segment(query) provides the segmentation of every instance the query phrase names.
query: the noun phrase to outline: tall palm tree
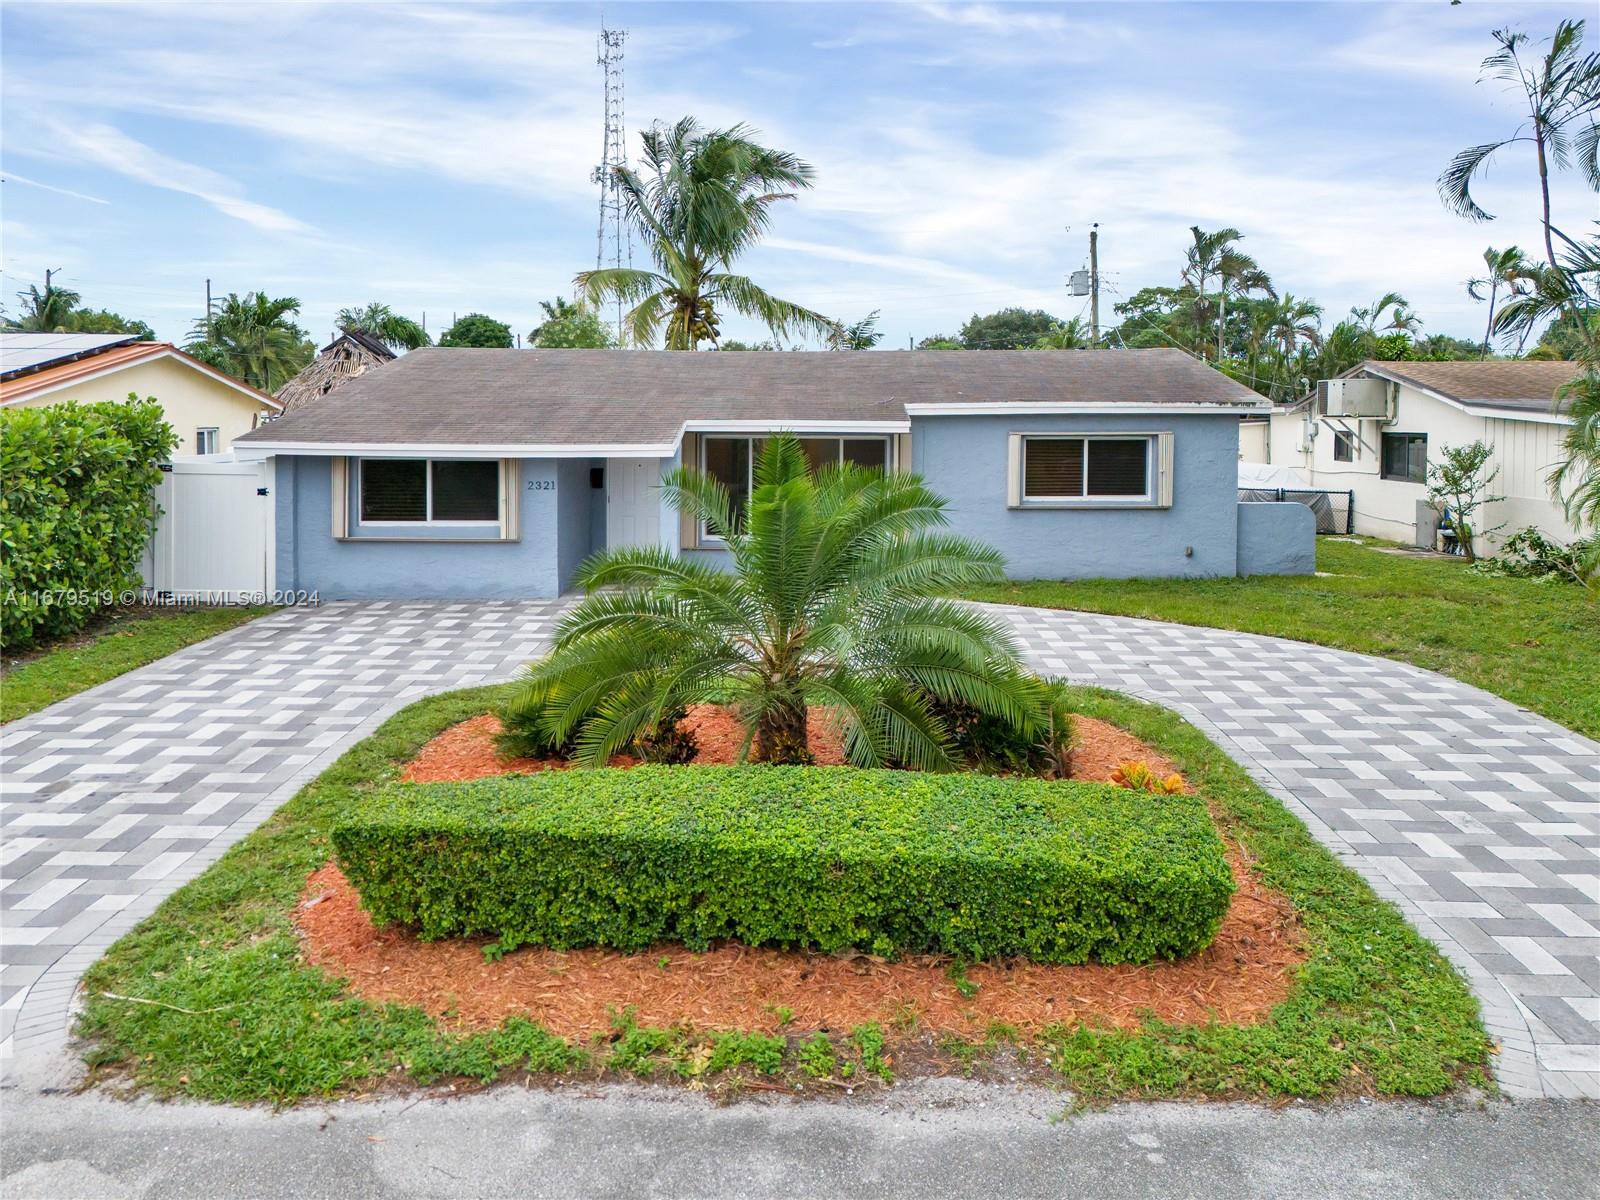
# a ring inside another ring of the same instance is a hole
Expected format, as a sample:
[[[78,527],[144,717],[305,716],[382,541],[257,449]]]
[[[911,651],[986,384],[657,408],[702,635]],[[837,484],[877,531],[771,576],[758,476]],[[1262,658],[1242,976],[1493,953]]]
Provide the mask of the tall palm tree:
[[[70,330],[72,316],[81,298],[78,292],[51,284],[48,271],[45,286],[42,291],[35,285],[29,285],[26,290],[16,294],[22,305],[19,317],[5,321],[5,328],[15,331],[40,332],[62,332]]]
[[[1316,301],[1299,299],[1287,292],[1273,305],[1271,331],[1286,357],[1292,357],[1302,343],[1314,348],[1320,345],[1322,308]]]
[[[1498,251],[1493,247],[1486,248],[1483,255],[1487,274],[1467,280],[1466,287],[1469,296],[1476,301],[1488,300],[1489,310],[1480,358],[1487,358],[1495,325],[1496,309],[1499,291],[1503,286],[1516,294],[1523,290],[1529,276],[1529,265],[1519,247],[1513,246]]]
[[[1503,28],[1492,33],[1500,48],[1483,61],[1480,76],[1502,80],[1523,93],[1527,119],[1509,137],[1462,149],[1438,178],[1438,189],[1447,208],[1477,222],[1494,218],[1473,199],[1471,185],[1499,150],[1517,143],[1533,144],[1542,203],[1542,219],[1548,266],[1559,268],[1555,238],[1573,245],[1572,240],[1552,225],[1549,178],[1552,165],[1563,170],[1575,162],[1591,188],[1600,191],[1600,130],[1595,121],[1600,109],[1600,54],[1582,54],[1585,21],[1564,20],[1560,22],[1545,54],[1524,62],[1528,36]]]
[[[839,465],[812,474],[799,441],[782,434],[767,440],[757,465],[754,488],[741,515],[723,483],[687,468],[674,472],[663,487],[666,500],[726,543],[733,570],[685,561],[666,548],[640,547],[601,551],[578,572],[588,597],[561,621],[551,655],[531,667],[507,715],[535,722],[557,744],[575,736],[578,762],[598,765],[675,709],[711,699],[728,705],[746,724],[745,750],[768,762],[807,762],[808,707],[826,707],[851,761],[865,767],[897,762],[928,770],[953,767],[951,734],[935,711],[935,700],[969,705],[1033,734],[1047,731],[1052,703],[1044,687],[1020,668],[1013,640],[1002,622],[945,597],[960,587],[1001,578],[1002,558],[996,551],[962,537],[933,531],[944,522],[945,503],[915,476]]]
[[[1370,306],[1362,307],[1352,306],[1351,318],[1362,325],[1369,335],[1387,332],[1414,333],[1421,328],[1422,322],[1419,316],[1411,309],[1407,300],[1400,293],[1391,291],[1384,294]],[[1388,323],[1380,324],[1387,313]]]
[[[341,309],[336,318],[339,329],[363,333],[376,338],[393,350],[412,350],[431,344],[431,338],[419,323],[394,312],[388,305],[373,301],[364,306]]]
[[[1219,309],[1217,324],[1217,359],[1222,359],[1227,299],[1230,291],[1240,296],[1252,291],[1262,291],[1272,295],[1271,280],[1252,257],[1238,249],[1236,243],[1244,236],[1238,229],[1230,227],[1208,232],[1196,225],[1191,227],[1192,242],[1186,251],[1186,263],[1180,277],[1194,289],[1193,311],[1196,330],[1206,328],[1210,305],[1206,289],[1207,280],[1214,278],[1220,280]]]
[[[836,323],[817,312],[769,294],[748,277],[729,272],[734,260],[757,243],[770,225],[773,206],[812,185],[813,168],[793,154],[760,146],[747,125],[704,132],[694,118],[687,116],[671,127],[643,134],[645,177],[627,167],[616,168],[627,218],[655,261],[657,271],[617,268],[581,272],[575,279],[579,288],[596,307],[608,299],[631,306],[622,323],[634,345],[651,345],[664,326],[667,350],[694,350],[702,342],[718,342],[721,307],[762,322],[777,338],[808,331],[827,339]]]
[[[272,298],[259,291],[240,296],[234,292],[215,302],[209,322],[203,318],[193,323],[190,344],[185,347],[187,352],[263,391],[274,392],[303,368],[312,358],[316,349],[292,318],[301,308],[297,297]]]
[[[833,332],[828,336],[828,349],[833,350],[868,350],[877,345],[885,335],[876,327],[882,310],[874,310],[864,318],[848,326],[840,322],[836,324]]]

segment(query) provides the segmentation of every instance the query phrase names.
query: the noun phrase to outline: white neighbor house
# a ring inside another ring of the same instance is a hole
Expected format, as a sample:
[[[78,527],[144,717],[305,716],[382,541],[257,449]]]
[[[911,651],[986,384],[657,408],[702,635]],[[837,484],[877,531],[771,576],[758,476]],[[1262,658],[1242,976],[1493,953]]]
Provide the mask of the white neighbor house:
[[[1354,492],[1354,532],[1432,547],[1438,518],[1426,501],[1426,465],[1438,462],[1442,448],[1482,440],[1494,450],[1489,466],[1499,470],[1487,493],[1495,499],[1476,514],[1478,528],[1504,526],[1481,552],[1529,524],[1564,542],[1575,536],[1547,483],[1568,418],[1553,411],[1554,392],[1577,375],[1577,364],[1564,361],[1516,361],[1382,362],[1369,360],[1291,405],[1274,408],[1266,422],[1246,419],[1241,429],[1241,459],[1296,470],[1310,488]]]

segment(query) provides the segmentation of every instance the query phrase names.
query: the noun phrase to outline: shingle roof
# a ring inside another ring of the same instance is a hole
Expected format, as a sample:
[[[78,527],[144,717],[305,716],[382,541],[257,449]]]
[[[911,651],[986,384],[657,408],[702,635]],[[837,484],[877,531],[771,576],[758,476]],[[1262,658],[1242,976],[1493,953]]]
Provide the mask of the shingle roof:
[[[1188,405],[1224,408],[1267,407],[1262,397],[1177,350],[1032,351],[762,352],[707,353],[576,350],[519,350],[429,347],[412,352],[292,410],[237,442],[300,445],[435,445],[536,446],[670,445],[688,421],[904,423],[907,406],[1053,404],[1116,409]]]
[[[1361,372],[1412,384],[1469,406],[1547,412],[1551,412],[1556,390],[1576,377],[1582,368],[1576,362],[1557,360],[1517,360],[1513,361],[1414,361],[1389,362],[1370,361],[1362,364]]]

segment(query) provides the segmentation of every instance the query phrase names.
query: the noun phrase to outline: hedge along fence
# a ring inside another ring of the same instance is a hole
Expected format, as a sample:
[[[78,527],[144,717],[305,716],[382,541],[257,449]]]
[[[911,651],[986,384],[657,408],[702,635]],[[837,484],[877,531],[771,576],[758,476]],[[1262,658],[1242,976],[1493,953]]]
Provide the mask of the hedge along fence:
[[[361,800],[331,831],[337,859],[376,921],[413,925],[423,938],[489,934],[506,950],[528,943],[564,948],[599,945],[633,952],[668,939],[699,948],[720,937],[756,945],[944,953],[971,959],[1017,955],[1044,962],[1140,962],[1195,953],[1214,938],[1235,885],[1204,802],[1192,795],[1160,798],[1104,785],[838,768],[681,766],[559,771],[473,782],[393,786]]]
[[[159,464],[177,443],[157,400],[130,395],[128,401],[0,409],[0,635],[9,648],[74,632],[124,590],[140,586],[140,558],[153,530],[156,510],[151,496],[160,479]]]

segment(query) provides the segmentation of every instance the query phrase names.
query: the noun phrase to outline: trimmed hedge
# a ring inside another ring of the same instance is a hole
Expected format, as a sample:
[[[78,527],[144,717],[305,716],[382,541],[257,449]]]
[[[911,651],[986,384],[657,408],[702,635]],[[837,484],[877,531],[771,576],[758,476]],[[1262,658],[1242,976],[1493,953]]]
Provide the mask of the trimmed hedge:
[[[130,394],[129,401],[0,410],[0,625],[7,648],[76,632],[98,611],[116,602],[117,594],[141,586],[140,559],[154,526],[153,490],[161,479],[158,465],[177,442],[158,402]]]
[[[505,950],[530,942],[560,948],[601,945],[633,952],[667,939],[702,948],[716,938],[834,951],[855,946],[878,953],[941,952],[969,959],[1017,955],[1044,962],[1140,962],[1195,953],[1214,937],[1235,885],[1204,801],[1188,795],[1160,799],[1105,785],[888,771],[792,767],[645,767],[628,770],[572,770],[461,783],[392,786],[360,800],[331,831],[338,861],[376,921],[413,925],[424,938],[494,935]]]

